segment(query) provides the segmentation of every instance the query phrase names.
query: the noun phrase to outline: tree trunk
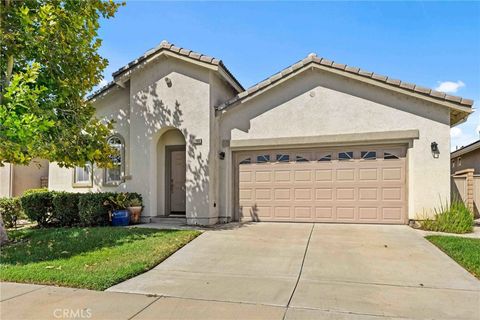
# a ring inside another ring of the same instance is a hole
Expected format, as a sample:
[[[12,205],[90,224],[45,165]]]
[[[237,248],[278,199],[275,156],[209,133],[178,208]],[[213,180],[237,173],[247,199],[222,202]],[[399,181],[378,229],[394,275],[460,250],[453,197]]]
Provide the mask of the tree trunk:
[[[3,218],[1,214],[0,215],[0,245],[2,245],[7,242],[9,241],[8,236],[5,229],[3,221]]]

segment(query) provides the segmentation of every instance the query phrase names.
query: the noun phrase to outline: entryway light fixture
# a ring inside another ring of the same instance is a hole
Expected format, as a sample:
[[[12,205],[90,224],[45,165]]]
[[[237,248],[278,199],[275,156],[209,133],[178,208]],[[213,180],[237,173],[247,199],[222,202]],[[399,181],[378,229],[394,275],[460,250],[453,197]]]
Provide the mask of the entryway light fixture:
[[[439,151],[438,144],[436,142],[432,142],[431,144],[431,148],[432,154],[434,158],[438,158],[440,153]]]
[[[172,82],[170,78],[166,77],[165,80],[166,83],[169,88],[172,86]]]
[[[224,160],[225,158],[225,152],[221,151],[223,152],[219,152],[219,158],[220,160]]]

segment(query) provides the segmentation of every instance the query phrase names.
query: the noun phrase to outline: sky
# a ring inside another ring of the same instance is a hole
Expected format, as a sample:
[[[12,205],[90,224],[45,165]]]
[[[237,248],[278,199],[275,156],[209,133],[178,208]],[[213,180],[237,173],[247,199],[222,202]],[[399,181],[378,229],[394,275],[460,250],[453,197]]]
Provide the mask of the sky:
[[[480,138],[480,2],[252,2],[185,2],[127,1],[125,6],[120,8],[115,18],[101,21],[99,36],[104,41],[99,53],[110,61],[102,85],[111,79],[111,73],[165,40],[185,48],[221,59],[238,80],[247,88],[305,57],[312,52],[327,59],[368,70],[391,77],[475,100],[474,108],[479,110],[471,115],[468,121],[451,129],[451,150],[468,144]]]

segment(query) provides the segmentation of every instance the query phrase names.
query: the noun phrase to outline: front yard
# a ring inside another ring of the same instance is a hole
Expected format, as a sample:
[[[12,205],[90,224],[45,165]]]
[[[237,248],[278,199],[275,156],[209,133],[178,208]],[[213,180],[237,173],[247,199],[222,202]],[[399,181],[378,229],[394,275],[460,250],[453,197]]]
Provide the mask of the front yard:
[[[0,256],[0,280],[7,281],[54,285],[103,290],[115,284],[151,269],[166,258],[199,235],[199,231],[159,230],[154,229],[134,228],[92,227],[88,228],[62,228],[30,229],[10,231],[9,236],[12,243],[2,248]]]
[[[430,241],[476,277],[480,279],[480,239],[451,236],[443,236],[433,235],[425,237]]]

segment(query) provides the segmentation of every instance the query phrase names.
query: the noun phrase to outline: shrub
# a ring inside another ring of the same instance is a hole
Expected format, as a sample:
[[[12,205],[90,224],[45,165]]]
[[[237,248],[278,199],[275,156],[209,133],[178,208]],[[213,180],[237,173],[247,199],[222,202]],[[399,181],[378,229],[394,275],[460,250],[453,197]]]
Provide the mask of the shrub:
[[[33,189],[28,189],[24,191],[23,195],[27,195],[35,193],[47,192],[49,190],[46,188],[35,188]]]
[[[5,227],[10,228],[14,226],[14,221],[18,219],[23,218],[24,216],[19,198],[15,197],[16,198],[0,198],[0,213],[3,219]]]
[[[39,191],[24,195],[20,198],[21,200],[21,205],[25,213],[29,220],[37,222],[40,226],[44,227],[48,225],[52,220],[53,216],[53,206],[52,202],[54,193],[47,191]]]
[[[53,213],[54,217],[58,222],[60,226],[72,226],[77,224],[80,222],[79,209],[79,202],[80,194],[76,193],[58,192],[54,195],[52,203],[53,205]]]
[[[432,231],[436,231],[452,233],[468,233],[473,231],[473,215],[462,200],[453,200],[451,204],[441,205],[439,209],[435,209],[434,219],[426,217],[421,223],[421,229]]]
[[[104,203],[112,196],[116,194],[114,193],[104,192],[106,193],[87,193],[79,195],[79,205],[78,203],[79,211],[80,223],[85,226],[104,226],[109,224],[109,209]]]

